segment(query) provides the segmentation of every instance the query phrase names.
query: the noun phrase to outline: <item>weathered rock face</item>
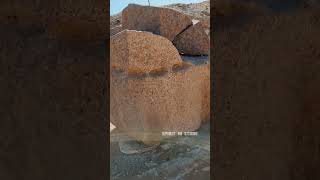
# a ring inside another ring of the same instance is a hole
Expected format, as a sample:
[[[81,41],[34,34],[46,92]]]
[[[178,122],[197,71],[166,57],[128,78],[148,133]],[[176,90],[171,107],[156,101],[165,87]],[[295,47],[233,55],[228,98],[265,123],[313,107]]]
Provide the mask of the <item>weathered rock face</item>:
[[[203,77],[204,79],[202,80],[206,83],[203,83],[202,89],[201,93],[203,98],[201,112],[201,118],[203,122],[209,121],[210,119],[210,81],[210,77],[211,76],[207,75]],[[193,64],[191,65],[204,66],[211,66],[207,64],[210,62],[210,57],[208,56],[181,56],[183,61],[186,62]]]
[[[200,67],[191,67],[187,71],[182,70],[174,73],[170,72],[166,75],[155,77],[149,76],[144,78],[126,77],[113,77],[117,74],[112,74],[111,87],[111,121],[119,129],[126,132],[131,136],[146,143],[161,140],[161,131],[193,131],[199,128],[201,124],[201,115],[204,99],[202,95],[204,85],[210,83],[204,81],[205,76],[209,74],[209,69],[207,65]]]
[[[135,5],[131,4],[123,10],[122,15],[122,21],[123,29],[147,31],[163,36],[172,41],[174,40],[175,36],[181,32],[189,26],[192,25],[192,21],[187,15],[183,14],[171,9],[165,8],[154,7]]]
[[[206,65],[208,69],[204,76],[203,77],[203,84],[201,93],[202,95],[202,102],[201,115],[200,113],[202,122],[210,121],[210,93],[211,95],[210,88],[210,65]],[[209,60],[210,60],[209,56],[208,59]]]
[[[176,47],[180,53],[190,55],[208,55],[210,47],[210,43],[209,38],[203,27],[202,23],[200,22],[196,22],[196,23],[184,31],[180,34],[174,39],[173,43]]]
[[[111,121],[118,129],[125,132],[129,135],[148,144],[161,140],[163,137],[161,132],[166,131],[192,131],[199,128],[203,117],[208,116],[203,109],[207,107],[205,98],[210,98],[203,94],[208,91],[209,81],[209,64],[195,65],[188,63],[184,63],[176,50],[170,41],[160,36],[154,35],[150,33],[125,30],[111,37],[111,82],[110,91],[111,95],[110,108]]]

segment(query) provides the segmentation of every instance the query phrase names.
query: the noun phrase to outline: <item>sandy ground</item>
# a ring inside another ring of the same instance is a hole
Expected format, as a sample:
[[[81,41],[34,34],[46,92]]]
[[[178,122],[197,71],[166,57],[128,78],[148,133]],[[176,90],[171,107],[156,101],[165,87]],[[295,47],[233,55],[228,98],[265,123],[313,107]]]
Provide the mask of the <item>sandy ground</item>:
[[[140,154],[128,155],[121,153],[119,149],[118,142],[124,139],[128,140],[125,136],[116,129],[111,132],[110,156],[111,178],[113,180],[120,180],[128,179],[132,180],[137,179],[143,179],[150,180],[154,179],[169,180],[188,180],[199,179],[203,180],[210,179],[210,123],[206,122],[198,131],[198,136],[177,136],[163,141],[159,147],[151,151]]]

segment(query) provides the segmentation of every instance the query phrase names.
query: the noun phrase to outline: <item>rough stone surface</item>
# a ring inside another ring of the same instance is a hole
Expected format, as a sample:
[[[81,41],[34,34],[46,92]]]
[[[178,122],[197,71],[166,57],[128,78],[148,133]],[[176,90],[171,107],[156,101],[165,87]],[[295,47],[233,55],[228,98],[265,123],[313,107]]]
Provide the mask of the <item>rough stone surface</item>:
[[[206,104],[206,100],[209,90],[209,64],[200,64],[196,65],[183,62],[172,44],[171,45],[174,50],[171,53],[170,46],[166,47],[156,44],[162,41],[172,43],[163,37],[144,32],[130,31],[126,30],[116,35],[111,38],[111,85],[110,89],[111,97],[110,105],[111,121],[118,129],[147,144],[163,139],[161,131],[193,131],[198,129],[201,124],[202,117],[209,117],[204,109],[210,107]],[[139,69],[139,71],[133,72],[129,72],[132,68]],[[143,42],[149,42],[148,46],[144,46]],[[124,70],[119,71],[119,67]]]
[[[125,154],[131,155],[134,154],[138,154],[154,150],[155,149],[160,145],[160,142],[156,144],[153,144],[149,146],[144,144],[144,143],[137,141],[120,141],[119,144],[120,151]]]
[[[174,4],[165,5],[164,7],[170,8],[183,13],[186,14],[193,19],[209,21],[210,19],[210,0],[207,0],[197,3],[184,4],[180,3]],[[215,5],[217,0],[213,2],[211,2],[211,3],[214,7]]]
[[[171,4],[163,6],[163,7],[172,9],[187,15],[193,19],[199,20],[203,22],[205,22],[207,29],[210,29],[210,2],[209,0],[198,3],[182,4]],[[110,26],[112,27],[117,26],[121,24],[121,20],[122,12],[118,13],[111,16],[110,17]]]
[[[147,77],[142,79],[134,78],[130,78],[112,77],[111,84],[111,122],[119,129],[126,132],[137,139],[147,143],[150,141],[157,141],[162,139],[161,134],[162,131],[193,131],[198,129],[201,124],[201,113],[202,111],[204,98],[202,94],[203,89],[206,83],[210,83],[204,81],[205,77],[209,75],[209,70],[208,66],[196,67],[198,66],[192,66],[189,70],[173,73],[171,72],[164,76],[156,77]]]
[[[201,22],[197,22],[180,34],[174,39],[173,43],[176,47],[178,49],[179,53],[190,55],[208,55],[210,47],[210,43],[209,38]]]
[[[172,41],[174,40],[175,36],[181,32],[189,26],[192,25],[192,20],[186,15],[177,11],[167,8],[153,7],[130,4],[128,7],[123,10],[122,15],[122,21],[123,29],[137,30],[144,31],[148,31],[165,37]]]
[[[153,70],[164,68],[168,68],[182,61],[176,49],[171,42],[167,39],[163,37],[147,32],[136,31],[130,30],[125,30],[111,37],[110,43],[111,55],[112,59],[111,66],[120,70],[125,71],[129,73],[146,73]]]
[[[208,83],[203,83],[204,87],[202,88],[203,102],[202,100],[201,118],[204,123],[205,122],[210,120],[210,84]],[[209,63],[210,59],[210,57],[208,56],[181,56],[183,61],[186,62],[188,62],[194,65],[203,65]],[[210,82],[210,76],[208,75],[209,76],[204,76],[204,82]]]

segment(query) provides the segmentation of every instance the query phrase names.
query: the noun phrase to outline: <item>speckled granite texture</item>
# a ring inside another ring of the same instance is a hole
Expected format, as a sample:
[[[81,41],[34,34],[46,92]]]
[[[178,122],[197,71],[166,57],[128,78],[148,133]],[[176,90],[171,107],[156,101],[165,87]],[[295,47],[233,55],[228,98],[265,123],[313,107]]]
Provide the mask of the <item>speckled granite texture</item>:
[[[206,33],[201,22],[197,22],[175,37],[173,43],[180,53],[188,55],[208,55],[210,48],[210,42],[209,37]]]
[[[169,40],[161,36],[155,35],[149,32],[136,31],[132,30],[126,30],[117,34],[110,39],[110,55],[112,58],[111,63],[111,67],[120,69],[124,71],[128,71],[133,70],[140,71],[144,73],[163,68],[167,68],[171,67],[175,64],[179,64],[182,61],[177,50],[176,49]]]

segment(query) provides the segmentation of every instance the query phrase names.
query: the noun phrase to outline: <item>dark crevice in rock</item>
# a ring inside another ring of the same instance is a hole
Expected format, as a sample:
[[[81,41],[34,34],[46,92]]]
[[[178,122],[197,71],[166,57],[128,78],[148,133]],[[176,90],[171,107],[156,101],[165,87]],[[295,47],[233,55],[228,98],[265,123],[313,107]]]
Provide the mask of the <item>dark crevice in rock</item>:
[[[174,42],[178,36],[184,32],[188,29],[194,25],[192,24],[190,25],[189,25],[179,33],[177,34],[172,42]]]

